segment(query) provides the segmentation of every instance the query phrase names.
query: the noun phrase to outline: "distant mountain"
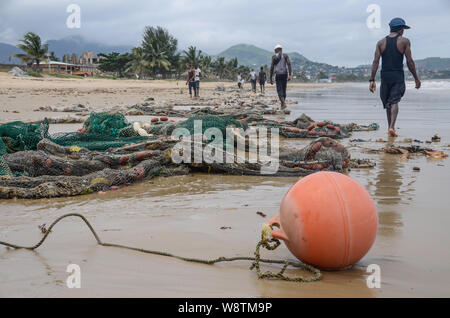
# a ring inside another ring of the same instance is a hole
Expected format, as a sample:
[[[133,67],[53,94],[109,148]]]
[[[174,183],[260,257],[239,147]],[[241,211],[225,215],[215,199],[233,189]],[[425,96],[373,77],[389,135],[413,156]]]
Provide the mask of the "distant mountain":
[[[273,52],[257,47],[253,45],[245,44],[239,44],[233,46],[222,52],[216,56],[224,57],[227,59],[237,58],[240,65],[255,66],[270,65]],[[287,53],[291,60],[292,64],[298,64],[308,62],[309,60],[300,54],[295,52],[293,53]]]
[[[107,53],[116,52],[123,53],[131,51],[132,46],[112,46],[98,43],[90,42],[79,36],[72,36],[57,40],[50,40],[46,42],[49,46],[49,52],[54,52],[57,57],[61,59],[64,54],[70,54],[74,53],[79,56],[86,51],[92,51],[96,54],[101,53]],[[23,53],[21,50],[12,45],[4,43],[0,43],[0,63],[11,64],[19,64],[20,62],[16,59],[9,61],[10,56],[17,53]]]
[[[263,65],[270,64],[272,55],[272,53],[266,50],[257,47],[253,45],[243,44],[239,44],[233,46],[229,48],[217,55],[217,56],[221,57],[225,57],[226,59],[230,59],[237,58],[240,65],[253,66],[259,67],[257,66]]]
[[[58,40],[50,40],[46,42],[49,46],[49,52],[54,51],[56,56],[60,58],[65,54],[70,54],[74,53],[80,56],[83,52],[88,51],[92,51],[96,54],[101,53],[107,53],[116,52],[123,53],[131,51],[132,46],[112,46],[98,43],[90,42],[86,40],[80,36],[71,36]]]
[[[19,60],[15,59],[9,60],[9,57],[14,54],[22,53],[22,51],[14,46],[9,44],[4,43],[0,43],[0,63],[9,64],[20,64]]]
[[[415,61],[416,65],[416,67],[420,69],[424,69],[430,71],[450,71],[450,58],[431,57]]]
[[[257,67],[264,65],[270,66],[273,52],[259,48],[253,45],[243,44],[239,44],[233,46],[217,55],[226,58],[226,59],[237,58],[240,65],[243,65]],[[294,72],[303,73],[306,77],[313,78],[317,76],[321,71],[325,74],[337,74],[342,72],[342,68],[324,63],[320,63],[314,62],[296,52],[287,53],[290,58],[292,67]]]

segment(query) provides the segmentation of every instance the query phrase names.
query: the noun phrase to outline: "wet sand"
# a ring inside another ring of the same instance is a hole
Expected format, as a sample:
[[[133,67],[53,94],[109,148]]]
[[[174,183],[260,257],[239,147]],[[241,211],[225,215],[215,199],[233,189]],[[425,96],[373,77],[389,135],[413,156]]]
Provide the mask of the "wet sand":
[[[348,174],[365,186],[376,202],[380,222],[376,242],[367,255],[349,271],[325,272],[322,281],[305,284],[258,280],[254,271],[249,271],[247,262],[224,263],[212,266],[188,263],[164,257],[98,246],[86,227],[77,219],[66,219],[56,227],[46,244],[34,252],[0,248],[0,297],[39,297],[261,297],[385,297],[450,296],[450,279],[447,273],[450,263],[449,245],[450,201],[448,190],[450,186],[449,159],[432,160],[417,156],[402,162],[398,156],[385,154],[377,155],[364,153],[364,148],[380,148],[386,145],[375,141],[380,138],[387,139],[384,112],[377,96],[369,93],[365,83],[331,86],[314,90],[290,87],[289,98],[300,100],[298,105],[290,105],[292,119],[304,112],[316,120],[329,119],[337,122],[380,123],[382,128],[376,132],[355,132],[351,138],[372,139],[366,143],[353,143],[351,150],[352,157],[371,158],[378,162],[374,170],[354,169]],[[260,235],[261,225],[276,213],[284,194],[296,182],[295,178],[248,177],[195,174],[186,176],[155,179],[101,195],[95,194],[70,198],[31,200],[0,201],[0,240],[32,245],[42,237],[37,226],[44,223],[48,224],[60,215],[73,212],[84,214],[93,224],[104,241],[166,251],[185,256],[208,258],[223,256],[251,256]],[[408,138],[426,140],[437,132],[443,140],[432,147],[450,153],[450,92],[449,88],[435,89],[431,86],[417,92],[409,86],[400,108],[398,141]],[[81,289],[68,289],[66,268],[71,262],[81,266]],[[369,289],[366,284],[368,264],[378,264],[381,268],[381,289]],[[294,259],[283,245],[274,252],[263,252],[266,258]],[[310,140],[287,141],[289,145],[305,146]],[[256,215],[257,210],[267,214],[266,218]],[[413,172],[413,166],[421,167],[421,172]],[[224,225],[232,229],[221,230]],[[347,138],[343,143],[351,145]],[[265,267],[274,271],[279,268]],[[51,127],[58,130],[64,127]]]

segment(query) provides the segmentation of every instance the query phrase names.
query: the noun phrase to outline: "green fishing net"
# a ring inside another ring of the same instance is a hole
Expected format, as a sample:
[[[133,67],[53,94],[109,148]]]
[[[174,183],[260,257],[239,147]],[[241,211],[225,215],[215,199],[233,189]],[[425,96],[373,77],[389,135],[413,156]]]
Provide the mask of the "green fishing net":
[[[218,128],[222,132],[223,136],[226,136],[226,128],[229,127],[245,128],[241,121],[239,121],[230,116],[222,116],[206,115],[198,116],[192,117],[183,122],[180,123],[175,126],[177,128],[184,128],[188,129],[191,134],[194,134],[195,121],[201,121],[201,128],[202,128],[201,132],[202,134],[209,128]]]
[[[130,126],[124,115],[119,113],[112,113],[102,112],[100,113],[92,113],[89,117],[85,122],[83,126],[87,134],[102,135],[118,136],[120,131],[125,127]]]

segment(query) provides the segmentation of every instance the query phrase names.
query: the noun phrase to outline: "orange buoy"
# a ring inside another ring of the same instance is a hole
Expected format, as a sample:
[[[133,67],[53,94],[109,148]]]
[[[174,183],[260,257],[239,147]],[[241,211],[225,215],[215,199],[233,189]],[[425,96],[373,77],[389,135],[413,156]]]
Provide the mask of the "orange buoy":
[[[339,173],[323,171],[312,174],[298,181],[287,193],[282,201],[279,214],[269,221],[267,225],[280,227],[272,230],[272,237],[284,240],[289,250],[300,260],[308,264],[324,269],[344,269],[356,263],[369,251],[375,240],[378,224],[378,217],[375,204],[367,191],[358,182],[347,176]]]

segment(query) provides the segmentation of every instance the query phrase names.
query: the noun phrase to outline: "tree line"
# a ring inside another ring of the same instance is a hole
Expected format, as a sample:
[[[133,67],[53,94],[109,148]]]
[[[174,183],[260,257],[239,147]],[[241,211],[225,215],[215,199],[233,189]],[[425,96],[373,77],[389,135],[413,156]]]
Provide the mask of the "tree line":
[[[134,48],[129,52],[121,54],[117,52],[97,54],[100,59],[98,69],[103,72],[111,73],[116,76],[142,79],[167,78],[179,78],[184,76],[188,65],[199,66],[202,71],[203,77],[219,80],[227,79],[232,80],[236,79],[238,73],[245,75],[250,72],[250,68],[239,64],[237,58],[227,60],[223,57],[213,58],[205,54],[194,46],[190,46],[185,50],[180,52],[178,48],[178,40],[164,28],[159,26],[155,27],[148,26],[144,29],[142,42],[140,46]],[[42,44],[41,39],[38,35],[32,32],[28,32],[16,47],[20,49],[25,53],[15,54],[10,58],[18,58],[25,64],[36,71],[39,71],[39,64],[49,61],[60,61],[53,52],[49,52],[48,44]],[[72,56],[65,55],[61,61],[76,63],[77,56],[73,53]]]
[[[105,54],[101,53],[97,56],[101,58],[99,67],[100,71],[116,73],[120,77],[153,78],[181,78],[186,71],[188,65],[195,66],[199,66],[204,77],[215,79],[235,79],[238,73],[248,74],[251,70],[246,66],[239,65],[237,58],[227,60],[223,57],[219,57],[213,58],[205,54],[194,46],[190,46],[181,52],[178,49],[178,40],[174,37],[164,28],[158,26],[156,27],[146,27],[144,31],[143,38],[141,46],[133,48],[130,53],[121,54],[116,52]]]

